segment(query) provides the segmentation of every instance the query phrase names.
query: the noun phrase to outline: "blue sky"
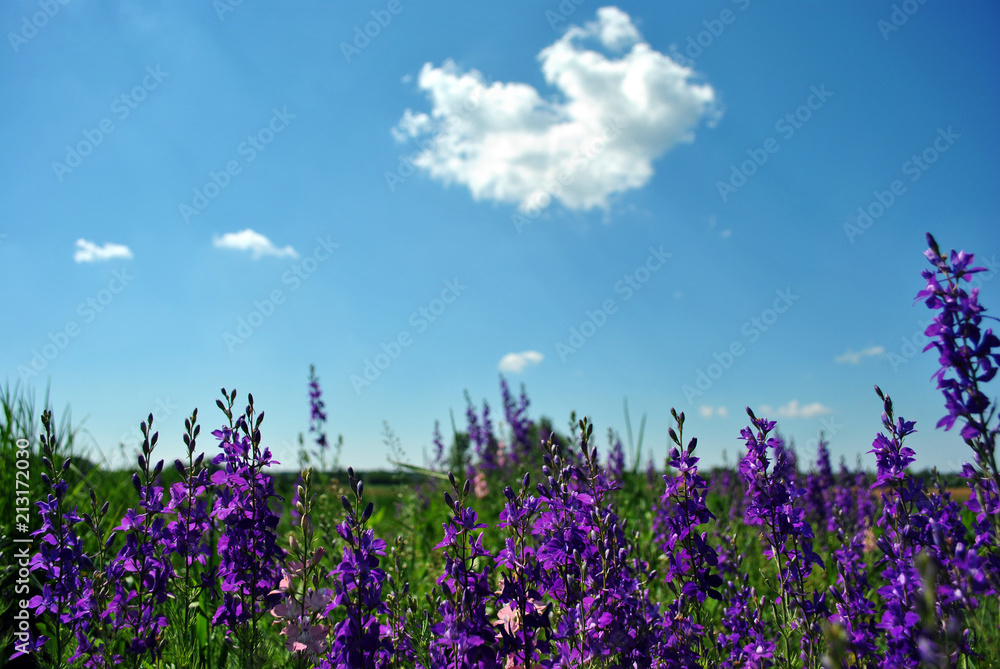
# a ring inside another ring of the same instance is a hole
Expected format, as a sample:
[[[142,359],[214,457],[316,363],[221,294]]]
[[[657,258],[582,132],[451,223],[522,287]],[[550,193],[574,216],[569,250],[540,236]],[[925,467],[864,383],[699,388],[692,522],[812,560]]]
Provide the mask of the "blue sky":
[[[957,434],[933,430],[944,404],[930,379],[936,360],[920,351],[928,310],[912,298],[922,286],[924,231],[934,231],[942,247],[972,250],[991,270],[981,276],[981,300],[995,312],[1000,304],[997,166],[1000,10],[988,3],[958,7],[942,2],[764,3],[751,0],[704,2],[523,2],[448,4],[426,2],[144,3],[6,1],[0,9],[2,120],[0,275],[7,322],[0,332],[0,357],[9,383],[51,390],[56,409],[69,405],[93,454],[133,449],[138,421],[153,412],[164,458],[179,454],[183,417],[199,406],[209,450],[219,387],[250,391],[267,414],[263,433],[280,460],[294,466],[297,434],[308,427],[307,368],[314,362],[326,395],[331,434],[344,434],[344,465],[386,467],[382,420],[394,427],[410,462],[420,463],[435,422],[464,414],[463,390],[499,408],[498,374],[527,387],[533,419],[545,414],[564,426],[572,409],[625,435],[622,401],[627,396],[634,424],[647,412],[646,445],[663,457],[671,406],[686,412],[706,464],[738,456],[745,405],[775,419],[809,462],[818,431],[825,428],[835,459],[865,452],[880,426],[876,383],[893,396],[899,414],[917,421],[917,464],[955,469],[968,454]]]

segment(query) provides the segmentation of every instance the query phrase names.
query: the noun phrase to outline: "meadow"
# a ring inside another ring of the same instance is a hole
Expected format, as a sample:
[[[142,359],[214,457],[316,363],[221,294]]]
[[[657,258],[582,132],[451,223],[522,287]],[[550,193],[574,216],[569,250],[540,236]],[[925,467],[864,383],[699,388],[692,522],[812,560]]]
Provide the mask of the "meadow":
[[[996,404],[984,391],[1000,364],[1000,342],[983,321],[991,318],[965,285],[979,269],[968,252],[943,253],[928,234],[927,268],[918,295],[935,316],[926,333],[941,365],[935,379],[945,414],[927,418],[968,454],[962,473],[915,472],[906,437],[917,428],[878,386],[870,403],[884,425],[862,463],[834,466],[822,436],[816,453],[797,453],[774,422],[748,408],[739,460],[733,468],[699,469],[697,438],[685,426],[685,414],[673,411],[666,462],[643,457],[643,439],[600,433],[587,418],[573,415],[565,428],[530,418],[527,391],[515,394],[501,377],[501,415],[469,401],[463,426],[435,427],[434,450],[423,467],[399,464],[396,472],[360,473],[340,462],[342,441],[329,439],[320,378],[309,370],[309,425],[301,437],[300,474],[274,471],[263,412],[251,395],[224,388],[211,411],[192,410],[183,435],[159,435],[150,415],[141,424],[143,443],[132,471],[107,471],[77,452],[71,419],[56,421],[46,399],[39,411],[27,389],[4,389],[0,422],[4,619],[1,667],[313,668],[754,667],[809,668],[992,667],[1000,656],[1000,474],[996,459]],[[161,440],[182,440],[185,456],[171,463],[157,458]],[[400,447],[388,424],[384,437],[391,454]]]

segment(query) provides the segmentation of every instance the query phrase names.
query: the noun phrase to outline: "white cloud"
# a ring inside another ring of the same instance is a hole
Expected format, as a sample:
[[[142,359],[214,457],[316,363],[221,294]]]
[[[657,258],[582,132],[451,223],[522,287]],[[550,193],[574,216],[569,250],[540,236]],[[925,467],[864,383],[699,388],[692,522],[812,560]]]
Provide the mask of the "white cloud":
[[[499,364],[499,369],[502,372],[517,373],[523,372],[524,368],[530,365],[537,365],[543,360],[544,356],[539,352],[531,350],[518,353],[509,353],[503,356]]]
[[[699,407],[699,414],[705,418],[710,418],[714,415],[723,418],[728,418],[728,411],[725,406],[714,407],[707,405],[703,405]]]
[[[122,258],[129,259],[133,258],[133,253],[127,246],[113,243],[105,243],[102,247],[92,242],[81,238],[76,241],[76,250],[74,254],[74,261],[78,263],[102,261],[117,258]]]
[[[290,246],[279,249],[265,236],[248,228],[239,232],[225,234],[220,237],[215,237],[212,244],[217,248],[224,248],[250,252],[253,259],[258,259],[263,256],[289,257],[294,258],[298,257],[297,252]]]
[[[856,365],[860,363],[863,358],[868,357],[880,356],[885,354],[885,348],[882,346],[871,346],[859,351],[854,351],[849,349],[844,353],[835,357],[835,363]]]
[[[392,133],[398,140],[417,139],[421,149],[412,162],[439,182],[464,184],[475,199],[517,204],[522,213],[546,208],[554,197],[570,210],[607,209],[611,195],[644,186],[654,174],[653,162],[679,143],[692,143],[695,128],[704,117],[717,118],[714,90],[707,84],[695,83],[693,70],[680,65],[644,42],[627,13],[611,6],[598,9],[596,21],[571,28],[538,55],[545,80],[559,95],[544,97],[531,85],[515,82],[492,82],[476,70],[462,71],[449,59],[440,68],[425,63],[416,82],[432,103],[430,113],[406,111]],[[605,51],[623,52],[613,57],[582,47],[582,41],[598,42]]]
[[[793,399],[786,404],[773,410],[769,405],[761,405],[760,409],[761,413],[769,417],[774,416],[784,418],[811,418],[832,413],[832,410],[819,402],[815,402],[800,406],[799,401]]]

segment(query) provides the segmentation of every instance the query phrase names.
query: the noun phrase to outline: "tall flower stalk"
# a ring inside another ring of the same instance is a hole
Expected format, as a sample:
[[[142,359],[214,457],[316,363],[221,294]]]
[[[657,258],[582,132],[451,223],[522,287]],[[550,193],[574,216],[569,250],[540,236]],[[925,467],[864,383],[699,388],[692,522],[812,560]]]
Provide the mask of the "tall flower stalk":
[[[133,473],[132,483],[139,497],[138,509],[128,509],[120,524],[113,530],[124,533],[125,543],[108,567],[109,581],[114,584],[114,593],[108,609],[118,630],[126,630],[132,635],[128,650],[136,654],[148,653],[154,662],[163,655],[160,634],[169,624],[161,609],[169,595],[170,583],[174,576],[169,550],[169,533],[165,528],[164,507],[164,488],[159,484],[164,462],[160,460],[151,468],[150,460],[158,439],[158,433],[151,433],[153,417],[152,413],[140,427],[143,437],[142,452],[138,457],[139,473]]]
[[[255,412],[252,395],[248,395],[248,405],[242,415],[233,415],[236,389],[229,394],[223,389],[225,401],[217,400],[217,404],[229,421],[229,425],[213,432],[224,451],[213,460],[214,465],[224,465],[225,469],[214,474],[211,481],[218,487],[218,495],[211,516],[226,527],[216,547],[221,561],[218,570],[224,600],[212,618],[213,625],[226,625],[227,635],[235,635],[237,651],[244,667],[255,668],[265,663],[266,651],[259,625],[264,613],[280,602],[280,594],[276,593],[282,576],[280,566],[285,554],[278,544],[276,533],[279,517],[269,506],[276,497],[272,477],[263,470],[275,462],[269,449],[261,446],[260,426],[265,414]]]
[[[314,497],[311,493],[312,471],[306,468],[301,475],[302,483],[297,486],[294,504],[298,512],[293,518],[294,532],[289,538],[289,554],[284,569],[284,575],[279,585],[282,600],[271,612],[275,619],[274,623],[282,627],[280,634],[286,638],[286,649],[292,654],[294,667],[302,669],[313,666],[327,652],[330,626],[325,623],[326,612],[333,599],[333,592],[322,584],[325,580],[322,574],[321,562],[325,555],[325,548],[316,545],[312,521]]]
[[[882,490],[883,513],[876,523],[883,530],[877,542],[884,556],[879,560],[885,585],[877,591],[885,602],[886,608],[878,627],[883,630],[887,650],[881,666],[887,669],[891,667],[918,667],[920,660],[919,646],[922,636],[918,606],[921,578],[915,564],[915,558],[921,547],[926,545],[927,517],[923,482],[907,475],[906,469],[915,459],[914,451],[903,444],[905,437],[915,432],[914,422],[895,417],[891,398],[876,387],[876,393],[883,402],[882,423],[888,435],[881,432],[876,435],[871,452],[876,455],[877,477],[871,488]]]
[[[625,533],[626,521],[619,519],[609,495],[617,487],[600,465],[596,446],[591,445],[593,426],[586,418],[579,420],[579,466],[565,462],[559,448],[550,437],[543,473],[549,480],[537,487],[545,507],[535,523],[533,532],[540,540],[537,556],[542,568],[540,590],[557,604],[559,616],[553,628],[554,666],[573,667],[588,663],[646,667],[662,648],[661,619],[657,606],[650,601],[645,581],[649,578],[648,565],[637,557],[633,542]]]
[[[747,486],[745,520],[748,525],[764,527],[764,556],[777,562],[778,579],[772,606],[780,625],[785,645],[785,662],[789,661],[791,635],[799,634],[803,661],[806,667],[815,667],[819,659],[819,621],[826,613],[824,593],[807,593],[806,582],[814,565],[825,566],[813,549],[813,530],[805,518],[805,510],[795,502],[806,493],[794,484],[795,467],[786,460],[789,453],[779,438],[771,435],[777,423],[763,418],[759,419],[747,408],[752,424],[741,431],[741,438],[746,442],[747,452],[740,463],[740,473]],[[773,470],[769,471],[768,450],[775,454]]]
[[[518,494],[508,485],[504,490],[506,501],[498,527],[506,531],[504,546],[497,555],[497,564],[503,568],[501,576],[501,590],[497,598],[503,654],[508,658],[508,663],[520,667],[532,667],[541,654],[549,652],[548,634],[550,606],[544,605],[539,588],[541,578],[540,567],[531,535],[531,528],[539,510],[539,498],[529,494],[530,474],[525,472]]]
[[[497,639],[486,610],[491,594],[489,578],[493,568],[486,562],[494,557],[482,546],[482,534],[476,531],[487,527],[486,523],[479,522],[476,512],[465,504],[473,485],[469,478],[460,489],[453,474],[448,474],[455,496],[444,492],[445,502],[453,515],[442,525],[446,536],[434,549],[445,549],[445,570],[437,582],[443,593],[439,608],[440,621],[432,627],[435,639],[430,650],[431,669],[496,669],[500,668]]]
[[[326,612],[341,609],[347,617],[336,627],[329,657],[320,665],[321,669],[383,669],[390,666],[394,650],[391,641],[391,630],[379,620],[388,614],[388,609],[382,598],[382,588],[387,574],[380,566],[380,557],[385,555],[385,542],[377,538],[367,524],[375,507],[371,501],[362,508],[364,485],[355,475],[353,468],[347,468],[353,500],[344,495],[340,498],[346,513],[345,519],[336,529],[345,543],[341,561],[332,574],[335,579],[335,594]]]
[[[927,232],[928,249],[923,253],[934,269],[921,272],[927,286],[916,295],[917,300],[924,299],[926,306],[936,312],[933,321],[924,333],[932,340],[923,350],[936,349],[940,366],[933,376],[945,399],[947,414],[938,421],[937,427],[950,431],[957,421],[962,423],[961,436],[974,452],[979,471],[968,468],[964,471],[973,494],[968,507],[977,515],[983,530],[992,532],[993,539],[983,543],[990,545],[991,574],[996,588],[1000,589],[1000,553],[995,546],[1000,535],[1000,469],[997,462],[996,445],[1000,422],[996,421],[997,410],[984,391],[985,384],[994,379],[1000,366],[1000,341],[991,328],[982,329],[985,309],[978,301],[979,289],[966,290],[964,284],[971,281],[973,275],[985,271],[984,267],[970,267],[975,255],[960,251],[943,254],[933,236]]]
[[[692,665],[714,648],[704,642],[711,640],[705,635],[705,602],[707,598],[722,599],[718,588],[723,584],[717,569],[719,561],[717,552],[708,542],[708,533],[700,530],[701,526],[715,518],[706,505],[708,484],[698,473],[698,458],[694,456],[697,439],[691,439],[685,448],[683,431],[685,415],[671,409],[678,430],[671,427],[668,433],[673,444],[668,453],[670,470],[662,477],[666,485],[657,519],[660,528],[659,542],[667,559],[666,583],[675,597],[664,623],[670,637],[667,644],[673,650],[680,665]]]
[[[37,503],[43,525],[31,535],[42,539],[39,550],[30,561],[31,571],[38,571],[44,583],[41,594],[31,598],[28,603],[37,615],[47,615],[51,625],[52,647],[47,648],[57,667],[74,662],[89,645],[81,624],[90,616],[88,610],[80,605],[89,584],[80,571],[92,568],[90,559],[83,550],[83,544],[75,528],[81,521],[76,508],[69,510],[66,499],[69,486],[63,476],[71,463],[69,457],[58,467],[52,460],[58,442],[52,428],[52,413],[46,410],[42,415],[43,433],[40,437],[41,460],[46,470],[40,477],[49,491],[45,500]],[[71,656],[72,643],[71,637],[76,632],[79,650]],[[36,641],[37,647],[45,644],[44,636]]]
[[[191,643],[195,644],[195,623],[199,610],[199,601],[203,593],[212,591],[214,584],[214,565],[210,563],[212,548],[210,541],[213,529],[209,513],[207,496],[211,485],[209,469],[204,465],[205,453],[195,455],[200,427],[196,408],[186,420],[183,440],[185,447],[187,464],[177,458],[173,466],[182,479],[172,485],[170,499],[164,511],[173,518],[167,523],[168,551],[178,557],[180,564],[175,592],[182,604],[173,623],[182,627]]]

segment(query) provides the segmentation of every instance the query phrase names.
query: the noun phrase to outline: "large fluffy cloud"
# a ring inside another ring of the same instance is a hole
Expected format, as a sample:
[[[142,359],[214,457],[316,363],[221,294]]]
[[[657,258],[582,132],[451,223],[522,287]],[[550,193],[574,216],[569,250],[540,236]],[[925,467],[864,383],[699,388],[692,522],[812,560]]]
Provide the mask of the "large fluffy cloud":
[[[569,209],[607,208],[610,196],[645,185],[653,174],[653,162],[680,142],[692,142],[698,122],[715,111],[715,94],[710,85],[696,82],[692,72],[646,44],[626,13],[615,7],[602,7],[595,22],[570,27],[564,35],[538,54],[545,81],[559,93],[553,100],[526,83],[494,82],[475,70],[463,72],[451,60],[438,67],[425,63],[417,80],[432,106],[429,114],[407,109],[392,133],[399,140],[415,140],[420,150],[411,162],[442,183],[458,183],[468,187],[474,198],[517,204],[521,211],[545,208],[555,198]],[[585,47],[585,43],[600,45],[602,53]]]

